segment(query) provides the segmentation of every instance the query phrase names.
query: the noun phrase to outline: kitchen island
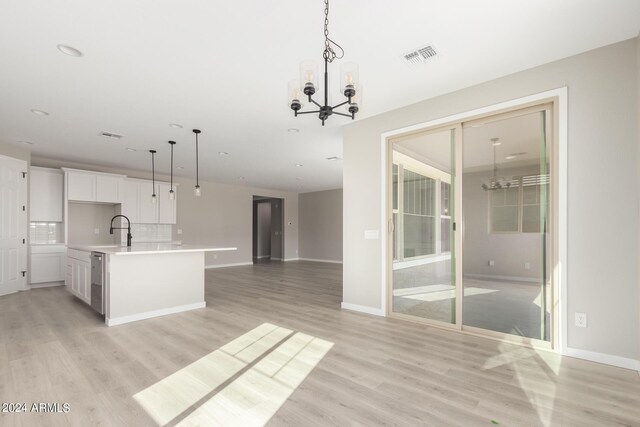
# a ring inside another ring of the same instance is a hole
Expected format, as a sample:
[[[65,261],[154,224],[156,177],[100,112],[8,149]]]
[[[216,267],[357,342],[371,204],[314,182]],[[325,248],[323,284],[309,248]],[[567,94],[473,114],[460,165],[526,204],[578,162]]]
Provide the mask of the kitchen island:
[[[69,245],[69,257],[76,253],[98,252],[104,254],[103,288],[95,287],[95,277],[92,281],[91,291],[95,293],[82,299],[86,302],[94,304],[98,292],[102,292],[105,322],[108,326],[112,326],[131,322],[205,307],[204,288],[205,252],[237,250],[231,247],[225,248],[160,243],[158,244],[135,244],[130,247],[124,246],[87,246]]]

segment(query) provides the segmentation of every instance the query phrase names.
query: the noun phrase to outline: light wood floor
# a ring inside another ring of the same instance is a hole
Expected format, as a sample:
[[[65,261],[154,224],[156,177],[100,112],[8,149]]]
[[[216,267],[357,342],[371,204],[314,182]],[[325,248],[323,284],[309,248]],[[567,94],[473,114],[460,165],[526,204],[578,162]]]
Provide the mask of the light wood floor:
[[[335,343],[329,352],[268,423],[273,426],[340,425],[435,425],[492,426],[492,420],[503,426],[578,425],[640,425],[640,378],[636,372],[605,366],[410,323],[340,310],[342,266],[305,262],[290,262],[207,270],[206,309],[108,328],[89,308],[60,288],[46,288],[0,297],[0,402],[68,402],[72,410],[66,414],[0,414],[0,425],[38,426],[65,425],[118,425],[139,426],[155,424],[131,396],[265,322],[308,334]]]

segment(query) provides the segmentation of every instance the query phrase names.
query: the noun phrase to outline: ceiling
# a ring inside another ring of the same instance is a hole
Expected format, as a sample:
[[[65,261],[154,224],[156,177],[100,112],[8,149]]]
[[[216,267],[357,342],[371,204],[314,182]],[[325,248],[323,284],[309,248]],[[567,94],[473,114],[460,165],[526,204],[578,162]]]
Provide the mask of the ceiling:
[[[22,0],[3,2],[0,23],[0,141],[12,144],[27,141],[34,156],[139,170],[150,170],[149,148],[158,150],[158,171],[169,172],[168,140],[176,140],[176,175],[193,176],[195,169],[194,126],[203,130],[200,141],[201,179],[301,192],[342,187],[342,162],[325,160],[342,154],[341,127],[351,122],[348,118],[332,116],[324,128],[316,117],[305,116],[294,118],[286,102],[287,81],[297,77],[300,60],[322,58],[323,1],[315,0],[248,1],[194,0],[175,1],[159,0],[123,1],[71,0],[63,2]],[[358,62],[364,91],[362,118],[565,57],[637,36],[639,29],[640,3],[636,0],[552,0],[432,1],[332,0],[330,16],[330,36],[345,48],[345,60]],[[400,55],[428,43],[434,43],[442,57],[412,69],[402,62]],[[64,55],[55,48],[59,44],[71,45],[85,54],[79,58]],[[330,91],[339,99],[335,80],[340,60],[330,68]],[[97,135],[104,130],[125,136],[115,142]],[[47,110],[49,116],[32,115],[31,109]],[[169,123],[180,123],[184,129],[169,128]]]
[[[495,149],[496,163],[499,169],[540,164],[540,150],[542,139],[541,131],[542,125],[540,113],[534,112],[521,115],[474,125],[464,125],[463,132],[463,173],[492,170],[494,158],[494,143],[492,139],[497,138]],[[451,158],[451,135],[449,130],[432,133],[424,132],[401,137],[394,144],[394,149],[399,151],[446,172],[450,172]]]

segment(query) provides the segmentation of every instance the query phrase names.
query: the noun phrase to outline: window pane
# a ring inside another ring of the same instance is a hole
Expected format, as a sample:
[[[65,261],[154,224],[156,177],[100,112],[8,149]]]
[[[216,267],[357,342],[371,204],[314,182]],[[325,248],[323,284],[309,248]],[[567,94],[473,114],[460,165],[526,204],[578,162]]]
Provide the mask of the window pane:
[[[398,244],[397,235],[397,226],[398,228],[397,220],[398,214],[396,213],[392,213],[393,219],[393,243],[394,241],[393,248],[393,260],[397,260],[398,259],[397,252],[397,242]]]
[[[450,216],[450,183],[441,182],[441,215]]]
[[[523,187],[523,204],[526,205],[538,204],[537,196],[537,192],[538,186],[536,185],[529,185]]]
[[[432,217],[404,214],[403,218],[404,222],[404,257],[407,258],[431,254],[435,254],[435,219]]]
[[[509,205],[511,206],[518,205],[519,189],[517,186],[506,189],[502,191],[506,192],[505,193],[505,205]]]
[[[518,206],[494,206],[492,209],[493,231],[496,232],[518,232]]]
[[[522,231],[525,232],[540,232],[540,205],[531,205],[529,206],[523,206]]]
[[[441,218],[441,252],[450,252],[451,245],[450,238],[451,219],[447,218]]]

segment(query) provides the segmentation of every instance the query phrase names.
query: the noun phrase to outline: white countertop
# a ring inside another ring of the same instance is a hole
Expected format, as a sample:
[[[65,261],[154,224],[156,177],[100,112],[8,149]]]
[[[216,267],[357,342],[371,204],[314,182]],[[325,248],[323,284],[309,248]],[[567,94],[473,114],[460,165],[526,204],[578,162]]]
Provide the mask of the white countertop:
[[[192,245],[179,245],[171,243],[141,243],[134,244],[130,247],[117,245],[87,246],[83,245],[69,245],[67,248],[84,251],[92,251],[99,252],[111,255],[142,255],[147,254],[170,253],[197,252],[224,251],[238,250],[234,247],[219,247]]]

